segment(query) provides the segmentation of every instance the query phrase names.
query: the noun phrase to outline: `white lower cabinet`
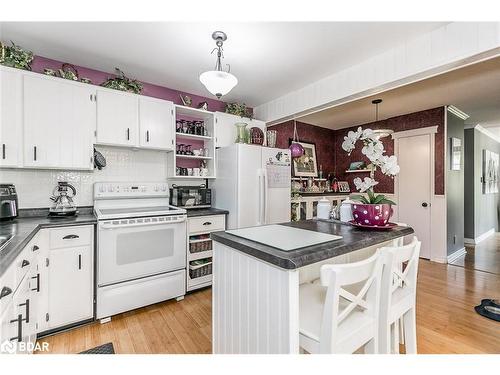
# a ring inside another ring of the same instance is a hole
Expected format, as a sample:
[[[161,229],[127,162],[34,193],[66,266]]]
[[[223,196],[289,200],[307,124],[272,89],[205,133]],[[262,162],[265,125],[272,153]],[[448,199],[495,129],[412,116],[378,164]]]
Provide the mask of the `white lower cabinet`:
[[[50,250],[49,277],[48,328],[52,329],[79,322],[93,317],[93,276],[91,247],[87,246],[82,247],[53,249]]]
[[[188,218],[188,222],[187,261],[186,291],[190,291],[211,285],[212,283],[212,241],[209,236],[211,232],[221,231],[225,230],[225,215],[213,215],[209,216],[201,216]]]
[[[33,349],[38,334],[64,327],[93,318],[94,314],[94,269],[93,254],[94,234],[93,225],[83,225],[39,230],[0,278],[0,353],[30,353]]]

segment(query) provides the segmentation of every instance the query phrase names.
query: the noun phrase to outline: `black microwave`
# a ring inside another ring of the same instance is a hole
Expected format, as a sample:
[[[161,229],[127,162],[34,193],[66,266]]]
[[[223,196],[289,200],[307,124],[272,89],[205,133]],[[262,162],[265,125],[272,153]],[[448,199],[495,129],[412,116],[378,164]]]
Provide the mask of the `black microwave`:
[[[174,183],[170,189],[170,204],[177,207],[186,208],[184,209],[193,208],[206,208],[211,207],[211,189],[207,188],[204,184],[199,186],[177,186]]]

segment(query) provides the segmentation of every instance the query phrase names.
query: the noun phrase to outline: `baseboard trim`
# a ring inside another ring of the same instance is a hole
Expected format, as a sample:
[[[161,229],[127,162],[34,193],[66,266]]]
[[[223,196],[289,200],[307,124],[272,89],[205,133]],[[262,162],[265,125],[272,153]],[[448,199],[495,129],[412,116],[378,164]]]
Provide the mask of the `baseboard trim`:
[[[447,262],[449,263],[453,262],[459,258],[460,257],[466,254],[466,250],[465,247],[460,249],[459,249],[447,256]]]
[[[491,229],[487,231],[479,236],[475,238],[464,238],[464,243],[467,244],[472,245],[476,245],[493,235],[495,232],[495,228],[491,228]]]

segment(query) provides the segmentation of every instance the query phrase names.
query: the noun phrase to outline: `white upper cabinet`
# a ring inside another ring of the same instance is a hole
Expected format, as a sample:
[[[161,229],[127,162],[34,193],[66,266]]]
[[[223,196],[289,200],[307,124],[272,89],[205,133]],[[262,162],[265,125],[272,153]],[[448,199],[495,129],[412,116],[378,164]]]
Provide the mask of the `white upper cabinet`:
[[[255,120],[226,113],[219,112],[215,112],[216,147],[223,147],[228,146],[234,143],[236,139],[237,133],[236,123],[244,123],[248,124],[247,129],[254,127],[260,127],[265,133],[265,122],[259,120]]]
[[[16,71],[0,67],[0,166],[7,167],[17,167],[22,165],[22,78],[22,74]]]
[[[113,91],[109,89],[97,89],[97,144],[117,146],[127,146],[134,147],[139,145],[139,127],[138,104],[139,96],[118,91]]]
[[[146,97],[140,97],[139,102],[139,130],[140,128],[139,145],[141,148],[145,148],[170,151],[174,149],[174,104],[168,101]]]
[[[92,86],[79,84],[49,77],[25,75],[24,83],[24,166],[35,168],[93,169],[93,140],[95,128],[95,104],[93,100],[95,90]]]

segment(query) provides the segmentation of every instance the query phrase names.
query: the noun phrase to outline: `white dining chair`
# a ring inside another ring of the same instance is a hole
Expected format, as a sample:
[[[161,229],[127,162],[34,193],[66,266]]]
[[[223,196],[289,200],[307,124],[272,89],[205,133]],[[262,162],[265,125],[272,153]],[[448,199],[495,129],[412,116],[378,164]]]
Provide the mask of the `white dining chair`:
[[[414,236],[412,241],[409,245],[390,247],[384,247],[379,250],[384,263],[382,277],[380,300],[381,305],[379,316],[379,353],[399,353],[399,342],[398,338],[399,322],[402,318],[405,349],[407,354],[417,354],[416,323],[416,296],[418,265],[421,242]]]
[[[362,261],[346,264],[330,264],[321,266],[320,279],[301,285],[299,291],[300,336],[299,341],[301,350],[310,353],[353,353],[363,347],[365,353],[378,353],[378,328],[380,301],[380,289],[382,270],[382,261],[378,251],[374,255]],[[350,291],[345,289],[350,286],[355,286],[356,292]]]

